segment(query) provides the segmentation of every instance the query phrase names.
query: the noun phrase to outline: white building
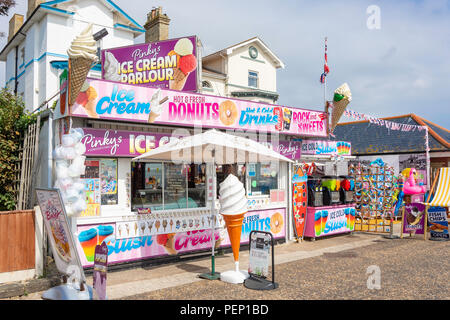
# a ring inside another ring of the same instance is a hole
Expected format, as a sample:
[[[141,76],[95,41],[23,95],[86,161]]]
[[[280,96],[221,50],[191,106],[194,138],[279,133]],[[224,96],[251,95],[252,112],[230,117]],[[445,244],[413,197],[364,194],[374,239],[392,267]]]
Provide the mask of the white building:
[[[202,60],[202,92],[211,94],[274,104],[278,100],[276,71],[280,68],[284,68],[284,64],[268,47],[261,39],[255,37],[242,42],[206,56]]]
[[[146,42],[162,40],[167,40],[170,19],[162,13],[161,8],[152,10],[144,27],[137,22],[110,0],[66,0],[50,1],[28,0],[28,10],[25,22],[23,16],[16,14],[11,18],[8,42],[0,53],[0,61],[6,62],[5,73],[6,86],[23,98],[28,110],[35,110],[47,102],[50,106],[59,89],[58,79],[62,69],[67,67],[67,51],[72,41],[89,23],[93,23],[94,34],[104,28],[109,33],[97,43],[100,49],[134,45],[136,37],[144,33]],[[276,71],[285,65],[257,36],[204,57],[202,61],[202,87],[198,91],[207,94],[248,99],[259,102],[274,103],[278,100]],[[89,76],[100,78],[101,65],[94,66]]]
[[[12,18],[10,24],[10,34],[7,44],[0,53],[0,61],[6,62],[5,75],[6,86],[23,98],[27,109],[34,110],[56,94],[59,89],[58,79],[62,68],[66,67],[68,56],[66,52],[75,36],[79,34],[89,23],[93,23],[94,33],[104,29],[108,31],[108,36],[98,42],[99,48],[105,48],[132,45],[135,38],[145,32],[144,28],[129,16],[111,0],[72,0],[44,1],[28,0],[28,10],[27,17],[23,24],[23,16],[15,14]],[[100,77],[100,65],[96,65],[90,76]]]

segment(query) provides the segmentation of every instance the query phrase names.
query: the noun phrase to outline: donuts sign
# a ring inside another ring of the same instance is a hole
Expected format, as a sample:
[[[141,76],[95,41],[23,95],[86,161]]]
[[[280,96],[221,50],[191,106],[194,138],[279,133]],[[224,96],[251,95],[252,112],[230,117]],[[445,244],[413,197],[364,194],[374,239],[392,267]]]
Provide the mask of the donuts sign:
[[[83,98],[79,98],[70,109],[70,116],[127,121],[188,127],[196,127],[253,131],[254,132],[268,132],[315,137],[327,137],[325,112],[291,108],[245,100],[231,99],[222,97],[130,85],[103,80],[87,79],[84,89],[80,94]]]

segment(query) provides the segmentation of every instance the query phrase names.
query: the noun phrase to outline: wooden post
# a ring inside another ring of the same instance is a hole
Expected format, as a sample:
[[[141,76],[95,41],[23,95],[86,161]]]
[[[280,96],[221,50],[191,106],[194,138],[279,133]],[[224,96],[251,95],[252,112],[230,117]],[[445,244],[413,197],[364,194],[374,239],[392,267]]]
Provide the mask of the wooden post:
[[[403,239],[403,234],[404,224],[404,220],[405,206],[403,206],[402,211],[402,215],[401,230],[401,234],[400,238]]]
[[[424,239],[426,242],[427,238],[428,218],[428,211],[429,205],[427,205],[429,202],[431,198],[431,196],[433,192],[437,181],[439,176],[440,176],[440,171],[439,169],[439,173],[435,175],[435,177],[433,181],[433,184],[428,195],[427,199],[425,203],[426,209],[425,207],[425,212],[424,231]]]

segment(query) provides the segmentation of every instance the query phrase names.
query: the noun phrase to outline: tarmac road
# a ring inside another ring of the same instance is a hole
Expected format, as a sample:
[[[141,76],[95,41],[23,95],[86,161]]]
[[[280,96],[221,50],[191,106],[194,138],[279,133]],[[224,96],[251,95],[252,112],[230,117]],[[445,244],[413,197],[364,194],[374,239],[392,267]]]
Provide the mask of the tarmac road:
[[[404,300],[417,299],[421,300],[450,299],[450,242],[425,241],[418,237],[391,240],[381,237],[377,237],[374,243],[367,246],[359,247],[344,251],[325,253],[319,256],[276,265],[276,280],[279,284],[279,288],[271,291],[256,291],[250,290],[241,285],[235,285],[217,281],[204,280],[123,298],[129,300],[247,300],[346,300],[397,299]],[[380,289],[368,289],[368,278],[367,269],[371,266],[378,266],[380,271]]]

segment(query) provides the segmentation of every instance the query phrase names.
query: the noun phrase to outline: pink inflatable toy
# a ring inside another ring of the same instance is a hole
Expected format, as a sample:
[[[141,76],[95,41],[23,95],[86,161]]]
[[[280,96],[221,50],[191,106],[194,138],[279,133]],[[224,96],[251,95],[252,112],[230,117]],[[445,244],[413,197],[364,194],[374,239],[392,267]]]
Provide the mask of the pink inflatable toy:
[[[416,184],[415,180],[416,170],[413,168],[409,170],[409,176],[405,182],[404,184],[403,191],[405,195],[409,195],[422,194],[426,192],[426,187],[417,185]]]

